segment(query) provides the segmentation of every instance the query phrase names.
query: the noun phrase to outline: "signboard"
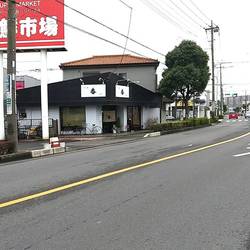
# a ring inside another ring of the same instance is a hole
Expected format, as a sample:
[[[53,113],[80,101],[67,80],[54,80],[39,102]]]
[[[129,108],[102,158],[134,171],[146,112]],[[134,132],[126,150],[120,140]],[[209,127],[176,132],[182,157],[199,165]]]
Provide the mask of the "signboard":
[[[129,88],[128,86],[116,85],[116,97],[125,98],[129,98]]]
[[[92,85],[81,85],[81,97],[106,97],[106,84],[94,84]]]
[[[64,0],[16,0],[17,19],[16,32],[16,43],[17,49],[27,50],[48,48],[55,49],[64,48],[65,43],[64,40]],[[0,50],[7,50],[7,19],[8,7],[7,2],[0,1]]]
[[[5,87],[5,94],[4,98],[5,104],[6,113],[7,115],[11,115],[12,113],[12,91],[11,86],[12,78],[9,74],[5,79],[4,85]]]
[[[25,82],[23,81],[16,81],[16,90],[24,89],[25,87]]]
[[[113,109],[112,111],[103,111],[103,122],[115,122],[116,120],[116,113]]]

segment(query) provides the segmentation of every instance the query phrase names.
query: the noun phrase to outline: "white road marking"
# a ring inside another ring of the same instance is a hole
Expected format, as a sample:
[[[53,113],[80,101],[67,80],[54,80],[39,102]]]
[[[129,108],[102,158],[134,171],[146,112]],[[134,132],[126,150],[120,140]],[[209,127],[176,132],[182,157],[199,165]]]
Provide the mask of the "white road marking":
[[[235,157],[240,157],[248,155],[250,155],[250,152],[246,152],[248,153],[236,154],[238,155],[232,155]]]

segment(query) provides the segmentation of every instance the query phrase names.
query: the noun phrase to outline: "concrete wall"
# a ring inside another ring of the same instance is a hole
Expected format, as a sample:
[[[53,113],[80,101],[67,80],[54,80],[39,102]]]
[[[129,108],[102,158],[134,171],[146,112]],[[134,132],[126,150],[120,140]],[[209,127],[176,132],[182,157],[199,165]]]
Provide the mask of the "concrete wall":
[[[39,107],[28,107],[23,109],[25,110],[27,117],[24,119],[31,119],[35,120],[36,119],[40,120],[42,119],[41,112],[41,108]],[[53,119],[58,120],[58,131],[60,134],[60,127],[61,129],[60,122],[60,114],[59,107],[49,107],[49,119]],[[20,119],[19,119],[20,121],[22,120]],[[19,109],[18,112],[19,114]]]
[[[141,119],[143,128],[145,129],[147,127],[149,120],[154,120],[158,123],[160,123],[160,108],[156,108],[142,107]]]
[[[87,126],[91,129],[93,124],[95,124],[97,126],[102,128],[102,106],[88,105],[87,105],[85,109],[86,113],[86,122]],[[86,132],[88,132],[87,130]]]
[[[63,70],[63,80],[67,80],[76,78],[83,77],[83,73],[98,73],[113,72],[117,74],[122,73],[127,73],[127,79],[137,84],[154,92],[156,91],[157,81],[156,72],[155,67],[151,66],[140,66],[136,67],[126,67],[118,68],[116,71],[114,68],[86,69],[71,69]]]
[[[117,114],[120,119],[121,128],[120,128],[122,132],[126,132],[127,130],[127,107],[125,106],[119,106],[117,109]]]

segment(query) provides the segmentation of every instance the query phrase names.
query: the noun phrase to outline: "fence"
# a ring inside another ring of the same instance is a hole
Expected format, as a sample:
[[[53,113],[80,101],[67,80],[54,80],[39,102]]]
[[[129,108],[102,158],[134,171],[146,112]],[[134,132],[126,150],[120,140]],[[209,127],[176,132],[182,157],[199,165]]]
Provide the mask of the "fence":
[[[40,138],[42,137],[42,120],[40,119],[19,119],[18,122],[18,135],[19,139],[23,139]],[[55,130],[55,127],[57,132],[57,120],[49,119],[49,127],[50,131]],[[55,136],[53,135],[57,133],[55,132],[54,132],[52,136]]]

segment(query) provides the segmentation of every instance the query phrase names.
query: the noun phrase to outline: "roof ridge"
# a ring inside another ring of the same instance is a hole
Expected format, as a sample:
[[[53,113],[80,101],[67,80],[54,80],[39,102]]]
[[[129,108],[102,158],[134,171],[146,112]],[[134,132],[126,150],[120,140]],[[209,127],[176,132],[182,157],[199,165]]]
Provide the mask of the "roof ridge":
[[[146,64],[151,63],[155,64],[160,62],[156,59],[152,59],[152,58],[136,56],[129,54],[114,54],[112,55],[98,55],[90,57],[72,61],[67,62],[63,63],[60,64],[60,67],[64,67],[71,66],[79,64],[79,65],[83,64],[90,65],[96,65],[101,64],[99,65],[122,64]],[[122,62],[118,62],[122,58],[123,56],[123,60]]]

